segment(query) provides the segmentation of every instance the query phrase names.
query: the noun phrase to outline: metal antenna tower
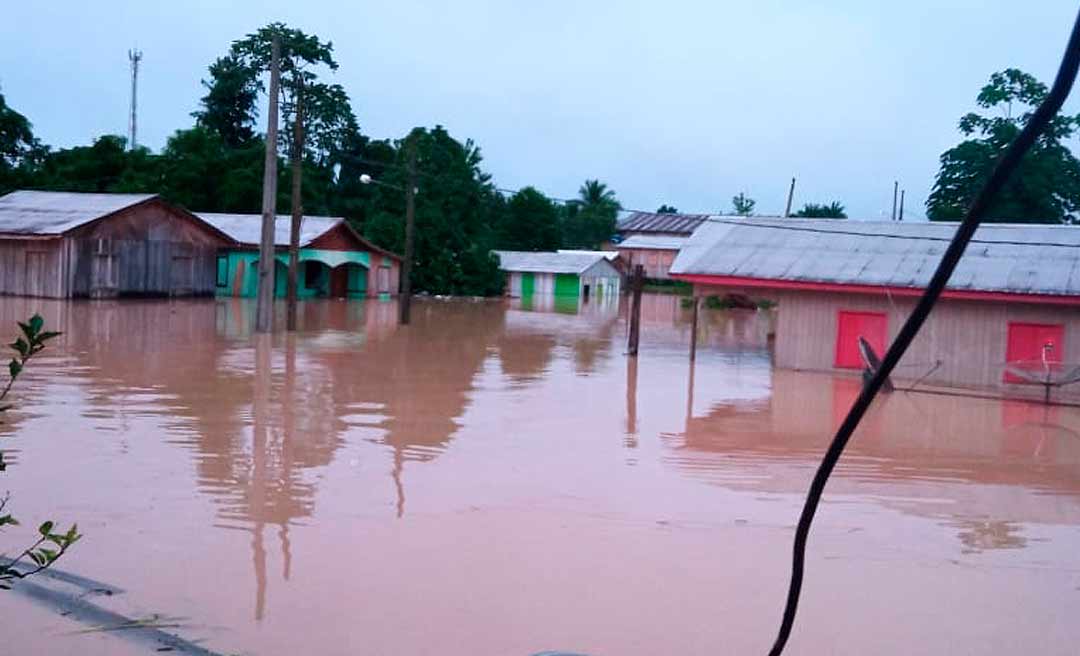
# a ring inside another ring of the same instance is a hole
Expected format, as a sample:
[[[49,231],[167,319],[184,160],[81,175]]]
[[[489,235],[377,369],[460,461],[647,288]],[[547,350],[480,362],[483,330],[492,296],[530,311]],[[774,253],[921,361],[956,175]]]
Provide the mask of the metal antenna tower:
[[[128,55],[131,66],[131,95],[129,125],[129,146],[131,150],[135,150],[137,143],[137,80],[139,63],[143,57],[142,51],[137,49],[128,50]]]

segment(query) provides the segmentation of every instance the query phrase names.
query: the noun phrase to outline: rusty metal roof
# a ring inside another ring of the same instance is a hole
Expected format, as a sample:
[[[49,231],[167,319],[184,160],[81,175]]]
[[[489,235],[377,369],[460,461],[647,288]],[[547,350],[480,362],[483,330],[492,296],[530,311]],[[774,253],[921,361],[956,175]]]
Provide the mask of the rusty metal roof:
[[[33,191],[21,190],[0,197],[0,233],[28,235],[59,235],[106,216],[142,202],[155,198],[156,194],[127,194]]]
[[[714,217],[695,231],[672,265],[671,274],[727,276],[763,280],[791,281],[915,288],[925,288],[958,224],[954,223],[876,222],[799,219],[722,219]],[[1080,226],[1013,224],[983,224],[976,233],[947,288],[953,290],[1048,295],[1080,296]]]
[[[195,213],[197,217],[224,233],[239,244],[258,246],[261,240],[262,215],[253,214]],[[301,223],[300,246],[305,247],[319,237],[345,221],[343,218],[305,215]],[[290,215],[277,215],[275,223],[275,246],[289,246],[291,219]]]
[[[635,212],[617,222],[617,231],[623,234],[632,233],[667,233],[684,234],[688,236],[710,216],[705,214],[664,214],[640,212]]]
[[[559,252],[499,251],[493,251],[500,258],[500,268],[505,271],[547,273],[564,273],[581,274],[601,262],[606,265],[605,271],[609,270],[614,277],[619,273],[611,266],[607,258],[608,252],[565,253]]]
[[[686,244],[688,237],[675,236],[660,234],[635,234],[628,237],[618,244],[618,248],[623,249],[666,250],[679,250]]]

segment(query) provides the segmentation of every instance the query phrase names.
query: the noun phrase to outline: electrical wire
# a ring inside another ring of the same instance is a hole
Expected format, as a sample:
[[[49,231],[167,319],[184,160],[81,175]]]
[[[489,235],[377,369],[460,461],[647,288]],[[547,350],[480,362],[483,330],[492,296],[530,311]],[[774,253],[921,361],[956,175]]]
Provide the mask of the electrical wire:
[[[956,231],[923,295],[887,352],[879,368],[867,382],[834,437],[813,477],[797,526],[793,543],[792,568],[790,583],[780,628],[769,655],[780,656],[788,642],[797,612],[804,574],[807,541],[813,520],[828,480],[852,435],[876,396],[921,328],[940,296],[993,199],[1016,169],[1023,156],[1059,110],[1071,90],[1080,66],[1080,14],[1078,14],[1052,88],[1020,133],[997,162],[989,178],[977,194]]]

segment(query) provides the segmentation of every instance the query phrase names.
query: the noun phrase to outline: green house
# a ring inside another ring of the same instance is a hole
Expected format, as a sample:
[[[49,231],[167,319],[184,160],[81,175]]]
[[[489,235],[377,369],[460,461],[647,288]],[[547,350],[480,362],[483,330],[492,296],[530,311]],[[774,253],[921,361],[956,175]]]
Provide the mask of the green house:
[[[298,297],[303,299],[320,298],[360,298],[397,295],[401,258],[361,237],[344,219],[335,217],[305,216],[302,220],[300,233]],[[229,237],[233,243],[219,251],[217,258],[217,295],[222,296],[256,297],[258,285],[259,253],[262,219],[261,215],[199,213],[197,217]],[[286,294],[290,216],[278,215],[275,227],[275,295],[283,298]]]
[[[500,261],[500,267],[507,275],[507,294],[513,297],[528,298],[535,296],[552,296],[560,298],[585,298],[619,295],[621,275],[612,262],[619,256],[613,252],[591,251],[553,252],[494,251]]]

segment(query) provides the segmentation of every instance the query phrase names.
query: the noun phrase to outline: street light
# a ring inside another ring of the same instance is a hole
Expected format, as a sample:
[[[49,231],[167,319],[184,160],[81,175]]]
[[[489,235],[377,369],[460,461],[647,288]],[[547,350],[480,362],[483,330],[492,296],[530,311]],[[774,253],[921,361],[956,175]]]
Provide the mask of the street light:
[[[375,184],[404,192],[406,204],[406,218],[405,251],[402,264],[401,275],[401,285],[399,307],[399,323],[406,326],[410,321],[411,299],[411,271],[414,254],[415,210],[414,196],[418,190],[415,183],[416,178],[415,165],[415,151],[410,149],[409,166],[409,180],[406,187],[402,187],[374,179],[370,174],[360,174],[359,181],[365,185]]]

